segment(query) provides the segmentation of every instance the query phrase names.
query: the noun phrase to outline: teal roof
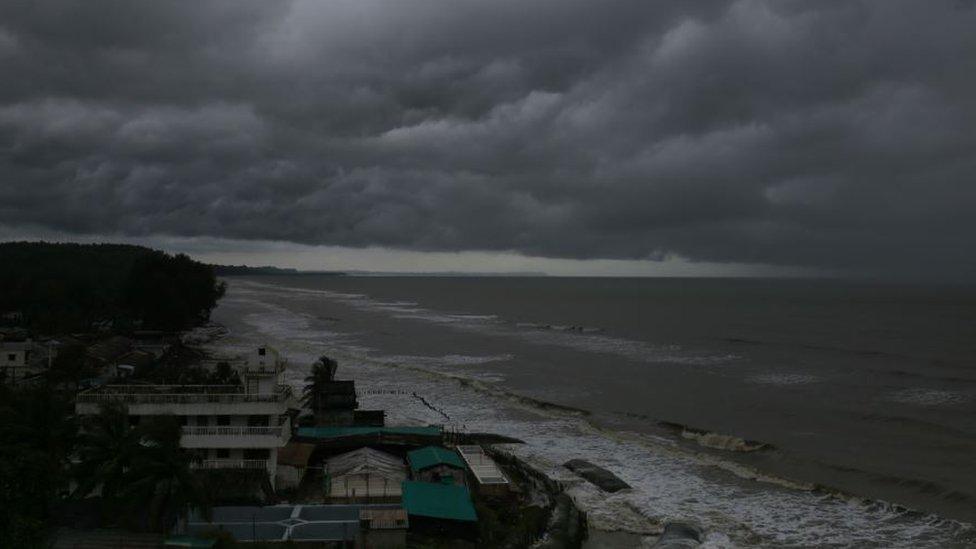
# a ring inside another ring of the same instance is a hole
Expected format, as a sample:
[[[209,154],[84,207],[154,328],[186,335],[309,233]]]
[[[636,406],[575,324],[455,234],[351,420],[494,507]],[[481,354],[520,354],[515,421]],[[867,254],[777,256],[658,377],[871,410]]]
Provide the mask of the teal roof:
[[[413,471],[419,471],[432,466],[443,464],[463,469],[466,467],[457,452],[440,447],[432,446],[428,446],[414,451],[408,452],[407,456],[410,466]]]
[[[426,427],[300,427],[297,432],[298,437],[325,439],[367,435],[379,435],[383,434],[406,435],[439,436],[443,433],[441,427],[433,426]]]
[[[411,481],[403,481],[402,486],[402,498],[403,506],[409,515],[472,522],[477,521],[477,515],[467,488],[461,486]]]

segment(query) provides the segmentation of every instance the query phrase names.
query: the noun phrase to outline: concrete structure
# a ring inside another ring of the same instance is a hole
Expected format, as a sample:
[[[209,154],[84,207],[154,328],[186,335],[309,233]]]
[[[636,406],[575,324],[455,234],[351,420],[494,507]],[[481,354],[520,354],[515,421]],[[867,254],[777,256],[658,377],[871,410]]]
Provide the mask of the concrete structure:
[[[458,452],[475,479],[475,487],[479,493],[490,495],[505,495],[509,490],[509,481],[494,461],[486,454],[481,446],[475,445],[462,445],[457,447]]]
[[[399,501],[401,494],[401,484],[407,477],[405,463],[396,456],[367,447],[335,456],[327,460],[324,466],[325,480],[329,498],[334,501],[355,502],[386,502]]]
[[[25,341],[0,341],[0,379],[12,383],[41,373],[44,369],[33,359],[34,343],[30,340]]]
[[[266,469],[273,487],[275,481],[278,449],[287,444],[291,436],[291,425],[287,410],[295,404],[290,387],[280,384],[284,363],[273,349],[265,346],[257,348],[238,369],[243,385],[108,385],[80,392],[76,398],[76,412],[80,415],[99,413],[99,404],[106,402],[122,402],[127,406],[129,415],[140,419],[147,416],[175,415],[183,425],[182,446],[196,451],[202,460],[195,466],[206,469]]]

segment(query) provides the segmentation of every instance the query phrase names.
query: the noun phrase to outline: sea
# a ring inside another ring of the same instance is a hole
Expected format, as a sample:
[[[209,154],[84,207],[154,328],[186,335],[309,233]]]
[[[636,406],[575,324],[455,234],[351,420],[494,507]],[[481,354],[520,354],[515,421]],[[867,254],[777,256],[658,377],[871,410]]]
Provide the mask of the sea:
[[[831,280],[767,279],[353,276],[300,274],[225,278],[229,289],[212,316],[228,334],[210,345],[215,353],[233,354],[261,342],[277,347],[288,360],[287,381],[299,388],[313,360],[324,354],[339,361],[339,378],[356,379],[362,408],[386,408],[390,424],[440,424],[452,430],[499,433],[524,441],[503,447],[564,484],[587,516],[591,532],[605,533],[599,546],[628,546],[658,533],[668,520],[694,520],[706,530],[705,547],[976,547],[976,326],[976,287],[888,284]],[[586,459],[615,473],[633,488],[609,495],[576,476],[562,465],[571,458]]]

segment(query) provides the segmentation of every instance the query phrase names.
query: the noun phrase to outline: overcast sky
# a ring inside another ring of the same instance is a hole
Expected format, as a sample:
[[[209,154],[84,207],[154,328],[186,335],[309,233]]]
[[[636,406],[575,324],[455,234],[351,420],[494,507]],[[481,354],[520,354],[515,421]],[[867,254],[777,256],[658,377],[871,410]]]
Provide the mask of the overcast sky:
[[[256,264],[275,263],[309,268],[405,270],[532,270],[568,274],[706,274],[835,273],[962,279],[976,276],[976,15],[973,1],[835,1],[393,0],[40,2],[0,2],[0,238],[131,241],[187,251],[198,257]]]

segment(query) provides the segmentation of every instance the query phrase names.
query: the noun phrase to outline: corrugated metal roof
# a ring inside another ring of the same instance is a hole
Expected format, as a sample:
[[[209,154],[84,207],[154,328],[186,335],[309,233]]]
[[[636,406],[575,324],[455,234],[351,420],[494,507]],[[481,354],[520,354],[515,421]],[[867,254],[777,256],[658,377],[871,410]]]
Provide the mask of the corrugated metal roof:
[[[402,486],[403,500],[403,505],[409,515],[416,516],[471,522],[477,521],[477,515],[466,487],[461,486],[409,481],[405,481]]]
[[[398,482],[404,480],[406,476],[404,464],[399,457],[367,447],[335,456],[326,461],[325,468],[328,474],[333,477],[354,474],[377,474]]]
[[[439,436],[443,433],[441,427],[433,426],[428,426],[424,427],[302,427],[298,429],[297,433],[299,437],[322,439],[379,434],[412,435]]]
[[[429,467],[442,464],[464,469],[465,467],[464,463],[460,457],[455,451],[440,447],[430,446],[424,448],[412,451],[407,454],[408,460],[413,471],[419,471]]]

